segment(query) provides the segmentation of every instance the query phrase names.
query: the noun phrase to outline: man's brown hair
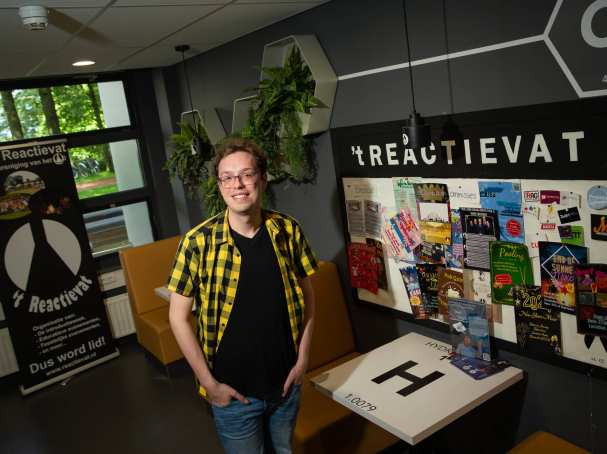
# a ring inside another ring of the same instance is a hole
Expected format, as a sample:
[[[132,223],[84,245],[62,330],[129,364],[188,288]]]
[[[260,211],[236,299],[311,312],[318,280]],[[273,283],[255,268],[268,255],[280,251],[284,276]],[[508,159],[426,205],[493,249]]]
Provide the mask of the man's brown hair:
[[[267,167],[267,159],[265,154],[257,144],[251,139],[239,137],[227,137],[217,145],[215,152],[214,165],[214,169],[215,177],[218,178],[218,168],[220,161],[231,154],[239,151],[250,153],[255,159],[257,170],[261,176],[265,175]]]

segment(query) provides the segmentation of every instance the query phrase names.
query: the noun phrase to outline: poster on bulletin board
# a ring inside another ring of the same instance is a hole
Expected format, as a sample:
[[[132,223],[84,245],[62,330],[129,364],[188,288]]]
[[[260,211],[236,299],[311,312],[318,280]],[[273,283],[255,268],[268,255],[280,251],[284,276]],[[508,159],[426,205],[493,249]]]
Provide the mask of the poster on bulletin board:
[[[434,287],[411,282],[412,273],[402,270],[424,270],[425,263],[439,266],[433,279],[443,282],[442,270],[464,271],[464,294],[481,296],[485,304],[491,304],[491,293],[498,299],[492,303],[500,311],[491,310],[491,336],[517,345],[517,326],[512,292],[516,284],[542,287],[542,264],[540,244],[573,245],[563,250],[586,249],[589,263],[604,263],[607,259],[607,242],[602,237],[607,229],[607,161],[603,158],[607,143],[603,128],[607,117],[607,99],[603,97],[576,101],[428,118],[432,133],[432,145],[418,150],[407,148],[408,139],[403,132],[404,121],[339,128],[331,130],[334,159],[343,205],[342,212],[347,213],[346,239],[348,243],[366,243],[368,237],[375,238],[378,251],[382,244],[387,286],[376,293],[356,288],[357,299],[445,323],[445,319],[433,303],[437,298]],[[579,332],[575,312],[568,301],[567,312],[560,315],[561,335],[558,351],[564,357],[607,368],[607,343],[604,337]],[[568,286],[564,281],[574,275],[565,275],[566,258],[544,256],[544,294],[540,301],[555,301],[550,293],[558,282],[572,296],[573,282]],[[497,241],[507,243],[503,251],[518,251],[503,268],[513,271],[489,274],[492,262],[489,245]],[[366,225],[365,211],[352,208],[372,204],[381,215],[381,233],[351,226]],[[389,221],[402,214],[413,221],[398,228]],[[518,274],[515,269],[520,258],[532,263]],[[422,236],[419,245],[408,240],[418,234]],[[478,291],[489,283],[488,293]]]

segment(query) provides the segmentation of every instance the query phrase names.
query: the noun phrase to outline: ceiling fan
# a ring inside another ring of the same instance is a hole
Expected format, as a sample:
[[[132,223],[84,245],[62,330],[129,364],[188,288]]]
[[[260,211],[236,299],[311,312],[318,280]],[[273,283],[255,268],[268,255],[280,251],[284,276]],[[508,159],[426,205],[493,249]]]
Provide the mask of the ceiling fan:
[[[57,28],[69,34],[93,43],[100,44],[107,44],[112,41],[104,35],[94,30],[89,26],[100,14],[96,15],[86,24],[85,24],[71,17],[57,9],[49,8],[39,5],[31,5],[27,6],[23,6],[19,8],[19,15],[25,28],[31,31],[43,31],[47,29],[49,25]]]

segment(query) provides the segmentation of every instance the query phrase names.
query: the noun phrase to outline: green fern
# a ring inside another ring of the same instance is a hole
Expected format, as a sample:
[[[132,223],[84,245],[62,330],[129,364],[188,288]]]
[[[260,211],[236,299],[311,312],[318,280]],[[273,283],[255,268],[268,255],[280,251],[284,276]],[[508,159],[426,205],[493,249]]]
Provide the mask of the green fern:
[[[200,186],[208,177],[208,171],[205,164],[213,157],[214,153],[213,147],[203,126],[198,121],[194,127],[186,122],[180,122],[180,133],[171,135],[171,142],[174,146],[174,150],[163,166],[163,169],[167,170],[171,178],[178,177],[182,182],[188,194],[192,197],[199,196]],[[192,145],[195,140],[198,140],[200,150],[196,154],[192,153]]]
[[[249,113],[249,120],[242,132],[243,136],[253,138],[268,155],[268,172],[277,180],[288,178],[299,183],[310,178],[313,168],[309,163],[310,139],[302,136],[302,125],[298,113],[310,113],[311,108],[326,107],[321,101],[314,97],[315,84],[310,70],[303,60],[298,47],[293,47],[287,58],[283,67],[265,67],[261,69],[265,77],[256,89],[258,94]]]

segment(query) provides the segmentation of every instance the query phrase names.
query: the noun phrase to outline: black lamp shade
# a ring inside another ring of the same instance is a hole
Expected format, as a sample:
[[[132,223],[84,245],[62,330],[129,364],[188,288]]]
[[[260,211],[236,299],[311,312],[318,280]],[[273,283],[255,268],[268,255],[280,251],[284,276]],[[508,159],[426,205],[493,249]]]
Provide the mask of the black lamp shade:
[[[405,127],[403,127],[403,132],[407,135],[408,139],[407,148],[415,149],[419,149],[423,147],[429,147],[431,144],[431,133],[430,126],[426,124],[423,118],[417,112],[413,112],[410,116]]]

